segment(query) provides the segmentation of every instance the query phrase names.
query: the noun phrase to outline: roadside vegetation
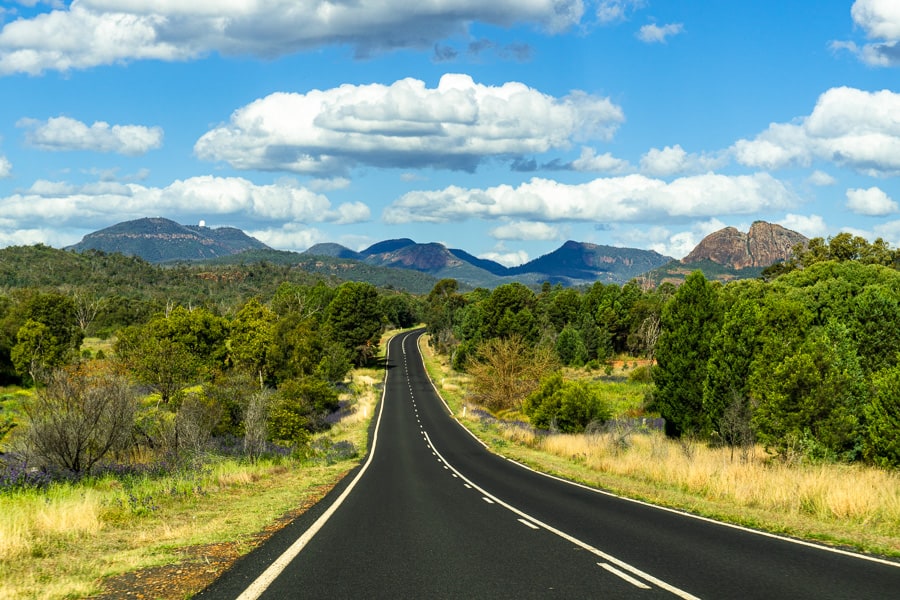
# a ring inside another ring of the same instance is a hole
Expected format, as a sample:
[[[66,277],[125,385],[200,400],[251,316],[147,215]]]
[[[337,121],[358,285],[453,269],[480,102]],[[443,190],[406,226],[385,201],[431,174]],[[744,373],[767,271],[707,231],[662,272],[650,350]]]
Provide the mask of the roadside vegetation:
[[[619,361],[625,368],[617,368],[609,375],[566,372],[567,378],[592,380],[612,408],[612,419],[581,434],[534,428],[522,412],[508,411],[494,414],[471,402],[471,376],[453,370],[446,357],[436,354],[426,341],[421,344],[428,371],[458,420],[482,439],[492,450],[538,470],[629,497],[744,526],[881,555],[900,557],[900,474],[895,470],[837,462],[784,461],[774,457],[757,443],[737,450],[725,445],[712,445],[699,438],[671,438],[659,429],[660,421],[644,411],[644,396],[649,385],[628,380],[636,360]]]
[[[653,289],[635,281],[620,287],[598,283],[579,290],[546,284],[537,292],[517,284],[461,293],[449,279],[438,283],[424,302],[430,337],[428,347],[443,366],[433,374],[444,392],[466,416],[462,419],[505,454],[567,476],[635,496],[740,523],[896,556],[900,554],[900,272],[900,254],[878,239],[873,244],[846,233],[827,240],[818,238],[794,249],[794,259],[765,270],[759,279],[720,284],[695,271],[679,288],[665,283]],[[623,403],[622,385],[642,390]]]
[[[311,435],[303,447],[291,452],[276,452],[250,460],[209,448],[202,454],[177,463],[147,462],[143,467],[126,469],[120,465],[75,479],[53,478],[39,471],[21,472],[9,469],[0,495],[0,598],[49,598],[84,597],[102,592],[107,577],[160,565],[181,564],[185,575],[192,571],[190,592],[197,592],[231,561],[258,545],[273,527],[315,503],[364,456],[367,446],[367,428],[378,401],[383,372],[376,362],[372,367],[356,368],[348,377],[340,416],[327,431]],[[29,402],[29,391],[6,388],[0,392],[4,410]],[[8,480],[19,476],[19,483]]]
[[[132,299],[67,286],[7,289],[0,292],[0,415],[0,598],[80,597],[100,592],[107,578],[146,567],[192,561],[196,565],[218,560],[223,553],[233,558],[248,551],[278,519],[312,504],[366,454],[368,424],[383,374],[378,356],[383,331],[417,323],[418,298],[358,282],[281,283],[267,296],[222,295],[210,299],[201,285],[189,299],[191,272],[185,270],[175,284],[188,301],[159,304],[153,294]],[[132,312],[114,309],[135,303],[149,310]],[[209,581],[200,577],[191,593]]]

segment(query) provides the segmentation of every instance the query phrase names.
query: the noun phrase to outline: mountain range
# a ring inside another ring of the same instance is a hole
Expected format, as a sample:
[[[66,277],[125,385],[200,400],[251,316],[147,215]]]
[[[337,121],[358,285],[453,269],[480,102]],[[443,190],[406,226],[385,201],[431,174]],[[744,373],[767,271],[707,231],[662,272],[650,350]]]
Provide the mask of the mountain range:
[[[385,279],[384,269],[415,271],[434,279],[453,278],[467,286],[492,288],[513,281],[535,286],[545,282],[579,285],[597,282],[622,284],[637,277],[643,277],[655,282],[682,280],[690,271],[700,268],[708,277],[724,280],[757,276],[762,268],[790,257],[793,246],[807,240],[801,234],[761,221],[754,223],[747,234],[730,227],[707,236],[690,254],[680,261],[653,251],[568,241],[554,251],[521,265],[510,267],[437,243],[419,243],[407,238],[380,241],[359,252],[335,243],[316,244],[302,253],[274,250],[239,229],[181,225],[173,221],[157,217],[123,222],[87,235],[79,243],[67,248],[78,252],[92,250],[136,256],[153,263],[262,260],[294,264],[299,268],[351,278],[356,274],[377,272],[380,279]]]

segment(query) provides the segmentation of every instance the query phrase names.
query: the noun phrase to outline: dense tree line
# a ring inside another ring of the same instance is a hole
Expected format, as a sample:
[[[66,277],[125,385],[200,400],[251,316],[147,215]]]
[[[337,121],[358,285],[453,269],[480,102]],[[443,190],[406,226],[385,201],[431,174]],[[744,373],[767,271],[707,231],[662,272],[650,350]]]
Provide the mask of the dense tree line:
[[[567,288],[545,284],[538,293],[519,283],[503,284],[492,291],[481,288],[461,294],[455,280],[441,280],[425,298],[425,313],[432,341],[440,351],[451,354],[454,368],[464,370],[470,362],[479,358],[479,348],[489,340],[516,337],[530,345],[550,349],[562,365],[571,366],[598,366],[615,354],[628,352],[637,355],[652,355],[662,308],[675,289],[671,284],[664,284],[656,289],[645,289],[635,281],[622,286],[598,282],[584,289]]]
[[[328,415],[339,408],[338,397],[350,368],[371,361],[384,328],[412,326],[420,320],[421,301],[412,295],[359,282],[296,283],[287,276],[273,291],[244,299],[230,294],[218,296],[201,287],[185,302],[162,302],[134,287],[131,299],[145,310],[116,314],[112,350],[98,356],[81,349],[85,335],[91,332],[103,308],[85,301],[91,294],[71,281],[64,286],[15,288],[0,294],[0,372],[5,382],[34,387],[33,399],[25,404],[23,423],[11,434],[16,452],[35,463],[83,473],[111,455],[125,461],[139,445],[154,454],[194,455],[209,449],[213,443],[230,443],[249,457],[258,457],[270,444],[301,450],[310,434],[328,428]],[[125,297],[106,295],[107,306],[113,298]]]
[[[900,375],[900,274],[893,268],[850,260],[839,262],[828,259],[784,274],[770,282],[744,281],[723,286],[706,281],[699,271],[691,275],[663,311],[654,380],[656,384],[654,401],[673,435],[695,434],[739,445],[755,438],[783,457],[801,456],[834,460],[864,460],[882,465],[900,466],[900,388],[890,386]]]
[[[623,351],[655,359],[648,408],[664,416],[669,436],[694,436],[713,443],[744,447],[760,442],[776,455],[789,459],[860,461],[891,467],[900,466],[900,255],[880,239],[871,244],[848,233],[826,240],[817,238],[794,249],[793,259],[765,270],[760,279],[723,283],[707,281],[700,271],[691,274],[679,288],[665,284],[651,291],[633,282],[623,286],[596,284],[578,290],[546,285],[538,292],[516,283],[462,293],[452,279],[439,282],[425,300],[425,312],[434,347],[452,357],[453,367],[473,373],[485,386],[472,397],[493,410],[517,407],[543,428],[549,421],[573,431],[586,426],[584,415],[603,415],[602,408],[591,403],[591,392],[559,379],[552,368],[542,370],[538,380],[523,365],[517,372],[518,387],[503,384],[503,368],[497,364],[508,348],[497,339],[522,345],[517,360],[535,364],[534,349],[549,351],[560,365],[596,365]],[[498,399],[506,388],[515,398]],[[516,359],[505,358],[505,365],[516,365]]]

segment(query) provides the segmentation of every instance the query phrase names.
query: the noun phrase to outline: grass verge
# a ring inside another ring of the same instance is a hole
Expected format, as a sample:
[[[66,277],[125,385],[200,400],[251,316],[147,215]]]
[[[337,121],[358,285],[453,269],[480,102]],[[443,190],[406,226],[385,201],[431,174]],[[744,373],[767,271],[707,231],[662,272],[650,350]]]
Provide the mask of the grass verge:
[[[586,435],[559,434],[539,435],[529,428],[484,418],[472,410],[464,410],[466,377],[451,370],[445,358],[434,354],[424,340],[421,346],[429,374],[459,420],[494,451],[539,470],[621,495],[727,522],[822,543],[885,556],[900,557],[900,472],[855,465],[831,464],[787,464],[772,460],[758,447],[745,457],[733,456],[728,448],[711,448],[698,442],[670,440],[658,432],[616,432]]]
[[[185,469],[162,477],[102,478],[71,484],[54,484],[47,490],[23,490],[0,494],[0,600],[15,598],[71,598],[105,594],[115,596],[106,583],[127,573],[146,572],[169,565],[165,578],[196,576],[198,564],[206,574],[178,587],[177,597],[188,597],[201,589],[236,558],[257,546],[272,531],[316,502],[363,458],[367,448],[367,428],[378,403],[382,369],[355,369],[350,388],[351,411],[325,434],[331,443],[350,440],[358,450],[356,458],[309,461],[286,459],[250,463],[229,459],[211,460],[198,469]],[[226,563],[211,561],[213,552],[230,556]],[[148,579],[136,579],[136,586],[149,586]]]

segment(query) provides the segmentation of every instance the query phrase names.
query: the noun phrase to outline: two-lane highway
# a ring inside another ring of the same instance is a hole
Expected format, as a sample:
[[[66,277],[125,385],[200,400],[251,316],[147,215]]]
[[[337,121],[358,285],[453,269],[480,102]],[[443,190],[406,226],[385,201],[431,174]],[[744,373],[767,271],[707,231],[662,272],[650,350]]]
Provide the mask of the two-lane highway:
[[[451,418],[426,375],[417,343],[421,331],[397,335],[389,344],[385,385],[365,464],[308,513],[244,559],[202,594],[210,598],[477,598],[887,598],[900,597],[900,567],[887,561],[874,561],[735,528],[644,505],[543,476],[492,454]]]

